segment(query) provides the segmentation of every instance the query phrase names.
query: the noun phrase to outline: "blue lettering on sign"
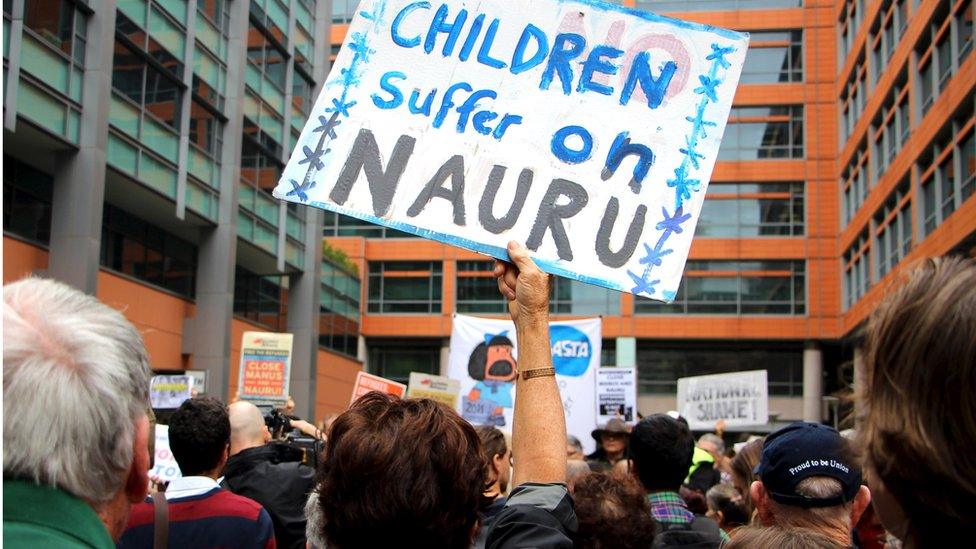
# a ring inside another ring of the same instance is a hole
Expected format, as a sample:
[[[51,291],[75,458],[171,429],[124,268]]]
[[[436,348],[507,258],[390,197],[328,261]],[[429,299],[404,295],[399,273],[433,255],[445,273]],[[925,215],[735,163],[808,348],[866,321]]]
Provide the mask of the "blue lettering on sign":
[[[570,125],[562,128],[556,131],[551,142],[551,151],[557,158],[566,163],[571,164],[577,164],[589,159],[592,151],[593,143],[592,136],[589,131],[581,126],[575,125]],[[573,150],[566,145],[566,139],[572,135],[576,135],[581,139],[582,143],[579,150]]]
[[[574,377],[582,376],[588,370],[591,360],[592,348],[589,338],[581,331],[575,327],[564,325],[553,325],[550,329],[551,352],[553,357],[553,365],[559,375]]]
[[[399,27],[403,20],[408,14],[416,9],[430,9],[431,5],[426,1],[415,2],[404,7],[395,18],[391,26],[391,35],[393,42],[401,47],[407,48],[411,48],[420,44],[421,40],[419,35],[412,38],[405,38],[400,35],[398,31]]]

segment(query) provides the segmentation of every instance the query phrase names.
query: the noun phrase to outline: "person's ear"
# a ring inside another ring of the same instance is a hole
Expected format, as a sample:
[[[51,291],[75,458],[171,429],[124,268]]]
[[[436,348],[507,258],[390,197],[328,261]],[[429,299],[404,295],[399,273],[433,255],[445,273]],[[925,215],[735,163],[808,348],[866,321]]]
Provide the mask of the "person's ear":
[[[126,498],[131,503],[138,503],[144,500],[148,492],[149,472],[149,454],[148,450],[149,430],[149,422],[147,416],[142,415],[137,422],[133,444],[133,459],[126,478],[125,487]]]
[[[716,511],[715,514],[715,519],[716,523],[720,526],[722,526],[724,522],[724,512],[722,511]]]
[[[758,514],[761,524],[765,526],[769,526],[773,524],[773,519],[766,491],[762,482],[757,480],[752,483],[750,487],[750,497]]]
[[[504,462],[509,458],[504,454],[495,454],[492,459],[492,468],[494,476],[497,479],[501,474],[501,472],[504,466]]]
[[[851,524],[856,526],[861,516],[871,502],[871,494],[870,489],[866,486],[862,485],[855,496],[851,509]]]

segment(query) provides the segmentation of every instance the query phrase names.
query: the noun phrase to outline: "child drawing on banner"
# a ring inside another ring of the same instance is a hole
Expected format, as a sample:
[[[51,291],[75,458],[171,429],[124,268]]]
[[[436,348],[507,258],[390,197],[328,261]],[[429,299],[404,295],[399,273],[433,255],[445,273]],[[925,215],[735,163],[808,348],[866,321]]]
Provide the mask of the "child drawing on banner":
[[[512,354],[513,342],[506,336],[507,330],[497,334],[484,334],[484,343],[479,343],[472,352],[469,359],[468,368],[470,377],[477,381],[467,397],[463,399],[463,417],[474,424],[505,426],[504,408],[513,408],[512,392],[513,382],[517,373],[515,359]]]

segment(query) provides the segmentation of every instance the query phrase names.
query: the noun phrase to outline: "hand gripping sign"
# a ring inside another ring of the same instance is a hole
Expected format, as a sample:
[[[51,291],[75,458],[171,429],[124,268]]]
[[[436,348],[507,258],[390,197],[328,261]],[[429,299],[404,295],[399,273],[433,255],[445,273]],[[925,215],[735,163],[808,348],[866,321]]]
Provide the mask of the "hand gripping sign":
[[[590,0],[480,1],[363,0],[351,24],[346,41],[274,193],[279,198],[321,208],[504,259],[508,240],[524,241],[543,270],[577,280],[666,301],[674,299],[749,42],[747,35]]]

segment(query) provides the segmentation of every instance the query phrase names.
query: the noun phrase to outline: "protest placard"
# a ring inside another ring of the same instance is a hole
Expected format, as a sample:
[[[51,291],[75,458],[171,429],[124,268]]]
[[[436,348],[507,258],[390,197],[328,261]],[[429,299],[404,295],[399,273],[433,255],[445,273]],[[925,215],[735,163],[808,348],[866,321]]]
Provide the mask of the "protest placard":
[[[360,371],[357,375],[354,385],[350,402],[351,404],[364,395],[372,391],[377,391],[397,396],[402,398],[406,395],[407,386],[403,384],[375,375]]]
[[[687,419],[691,428],[697,430],[712,430],[718,420],[724,420],[727,427],[736,427],[760,425],[768,423],[768,403],[767,372],[763,370],[680,378],[678,382],[677,397],[678,413]]]
[[[155,425],[155,457],[153,466],[148,475],[158,477],[160,480],[168,482],[181,477],[181,471],[171,451],[169,443],[168,425]]]
[[[269,402],[283,402],[287,399],[290,376],[290,364],[293,338],[291,333],[243,332],[238,385],[241,399],[245,400]]]
[[[448,365],[448,377],[460,380],[461,394],[459,414],[474,425],[490,425],[509,430],[513,425],[518,347],[514,323],[510,320],[491,319],[455,314],[451,334]],[[595,373],[600,363],[602,338],[602,323],[600,318],[550,322],[550,349],[566,420],[567,431],[580,439],[587,453],[595,451],[595,440],[589,435],[596,426]]]
[[[446,377],[416,372],[411,372],[409,378],[407,396],[411,398],[429,398],[443,403],[453,408],[457,408],[458,397],[460,392],[460,381]]]
[[[150,387],[150,402],[152,407],[156,409],[172,409],[179,408],[184,401],[190,398],[193,387],[193,380],[191,376],[187,375],[160,375],[152,377]]]
[[[637,401],[636,367],[602,367],[597,370],[596,384],[597,402],[597,423],[601,425],[606,424],[611,418],[619,418],[630,424],[636,423]]]
[[[577,280],[668,302],[675,296],[746,53],[748,35],[668,18],[618,5],[590,0],[541,0],[516,6],[509,0],[462,1],[363,0],[355,14],[343,46],[274,193],[275,197],[313,206],[504,259],[508,240],[523,241],[543,270]]]

